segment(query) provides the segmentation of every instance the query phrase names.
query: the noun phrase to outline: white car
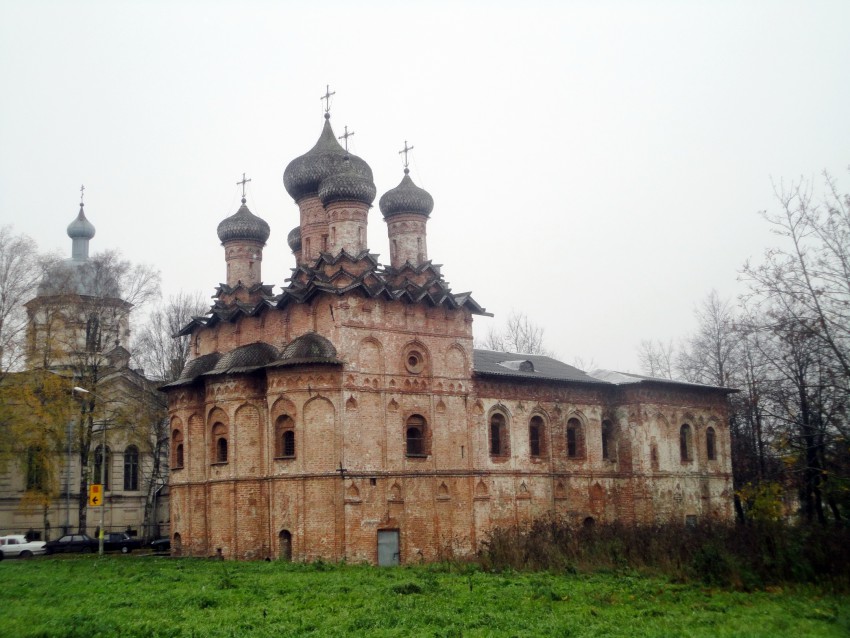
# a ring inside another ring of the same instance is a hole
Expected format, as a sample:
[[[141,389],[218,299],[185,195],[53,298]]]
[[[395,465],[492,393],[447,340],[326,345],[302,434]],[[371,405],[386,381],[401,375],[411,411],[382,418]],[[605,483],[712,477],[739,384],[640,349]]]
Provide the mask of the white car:
[[[24,535],[9,535],[0,537],[0,559],[18,557],[25,559],[37,555],[46,554],[45,541],[28,541]]]

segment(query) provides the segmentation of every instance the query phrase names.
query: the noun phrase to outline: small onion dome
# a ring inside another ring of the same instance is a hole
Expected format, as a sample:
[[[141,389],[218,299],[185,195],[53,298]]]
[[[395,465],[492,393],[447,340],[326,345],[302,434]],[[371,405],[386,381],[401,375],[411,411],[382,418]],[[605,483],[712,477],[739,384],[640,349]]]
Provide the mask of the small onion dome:
[[[193,379],[212,370],[216,365],[221,357],[221,353],[214,352],[208,354],[202,355],[188,362],[185,366],[180,375],[180,379]]]
[[[82,239],[91,240],[95,235],[95,228],[85,217],[83,204],[81,202],[79,213],[75,220],[71,222],[67,228],[67,233],[70,238],[75,239]]]
[[[275,360],[278,356],[278,350],[273,346],[263,341],[241,346],[223,355],[212,369],[209,374],[220,374],[232,371],[237,372],[261,367]]]
[[[385,218],[404,213],[410,213],[428,216],[432,211],[434,204],[432,196],[426,191],[416,186],[409,176],[409,170],[405,167],[403,179],[397,187],[385,193],[379,201],[380,210]]]
[[[267,222],[251,213],[246,204],[246,199],[242,198],[242,205],[236,213],[220,222],[217,228],[218,237],[222,243],[231,240],[250,240],[265,244],[270,234],[270,228]]]
[[[314,332],[308,332],[296,338],[285,347],[281,355],[280,362],[285,363],[330,362],[336,362],[337,351],[331,342],[326,338]]]
[[[376,196],[376,188],[372,180],[361,175],[354,169],[349,156],[345,155],[342,171],[326,178],[319,184],[318,195],[324,206],[336,201],[355,201],[371,206]]]
[[[293,252],[297,252],[301,250],[302,246],[301,234],[301,230],[300,226],[297,226],[289,232],[287,239],[288,244],[290,248]]]
[[[284,186],[291,197],[296,201],[305,195],[317,193],[321,182],[325,179],[343,170],[347,153],[338,142],[329,123],[329,115],[325,114],[326,118],[322,133],[314,147],[303,155],[291,161],[285,169],[283,177]],[[350,155],[351,166],[358,175],[372,183],[373,177],[371,169],[365,161],[355,155]]]

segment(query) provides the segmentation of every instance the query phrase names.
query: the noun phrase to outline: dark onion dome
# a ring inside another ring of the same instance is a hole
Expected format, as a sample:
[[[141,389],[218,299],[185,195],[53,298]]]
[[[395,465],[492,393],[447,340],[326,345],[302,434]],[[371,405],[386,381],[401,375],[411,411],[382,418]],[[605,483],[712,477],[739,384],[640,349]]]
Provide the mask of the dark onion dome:
[[[372,181],[357,173],[354,169],[348,154],[344,159],[342,171],[326,178],[319,184],[318,195],[322,204],[326,206],[333,202],[340,201],[355,201],[371,206],[376,196],[376,187]]]
[[[300,226],[297,226],[291,230],[288,235],[287,240],[289,246],[292,251],[296,252],[300,251],[302,247],[301,230]]]
[[[250,369],[261,367],[277,359],[279,351],[273,346],[262,341],[241,346],[223,355],[208,374],[222,374],[231,371],[237,372],[241,370]]]
[[[67,226],[67,233],[70,238],[75,239],[82,239],[91,240],[95,235],[95,227],[86,219],[84,212],[84,206],[81,202],[78,217]]]
[[[285,169],[283,177],[284,186],[291,197],[296,201],[305,195],[318,193],[319,187],[323,180],[343,170],[347,153],[338,142],[329,122],[329,115],[326,113],[324,126],[318,141],[312,149],[303,155],[291,161]],[[365,161],[354,155],[349,155],[352,168],[356,174],[373,183],[373,177],[371,169]]]
[[[278,365],[290,365],[298,363],[324,362],[331,363],[338,363],[336,358],[337,352],[333,344],[326,338],[314,332],[308,332],[296,338],[285,347],[281,355]]]
[[[217,352],[202,355],[188,362],[181,373],[180,379],[193,379],[213,369],[220,359],[222,355]]]
[[[270,227],[266,221],[251,213],[246,204],[246,198],[241,198],[242,205],[236,213],[222,221],[217,228],[218,237],[222,243],[231,240],[248,240],[265,243],[270,234]]]
[[[405,168],[403,178],[397,187],[385,193],[379,201],[380,210],[385,218],[400,214],[409,213],[427,216],[433,211],[434,202],[432,196],[426,191],[416,186],[409,176],[409,169]]]

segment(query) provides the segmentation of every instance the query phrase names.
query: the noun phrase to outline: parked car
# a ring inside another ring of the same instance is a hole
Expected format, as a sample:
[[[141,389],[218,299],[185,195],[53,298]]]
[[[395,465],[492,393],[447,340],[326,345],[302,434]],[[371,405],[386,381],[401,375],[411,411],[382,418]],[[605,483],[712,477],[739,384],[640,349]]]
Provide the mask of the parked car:
[[[169,552],[171,547],[171,539],[168,537],[162,537],[154,540],[150,542],[150,548],[155,552]]]
[[[0,560],[7,558],[18,557],[25,559],[37,555],[46,554],[45,541],[28,541],[25,535],[9,535],[0,537]]]
[[[131,537],[125,533],[106,533],[104,536],[104,551],[120,551],[125,554],[142,547],[142,543],[140,539]]]
[[[76,534],[72,535],[66,535],[56,540],[47,542],[45,547],[48,554],[73,552],[90,553],[98,551],[99,544],[97,540],[85,534]]]

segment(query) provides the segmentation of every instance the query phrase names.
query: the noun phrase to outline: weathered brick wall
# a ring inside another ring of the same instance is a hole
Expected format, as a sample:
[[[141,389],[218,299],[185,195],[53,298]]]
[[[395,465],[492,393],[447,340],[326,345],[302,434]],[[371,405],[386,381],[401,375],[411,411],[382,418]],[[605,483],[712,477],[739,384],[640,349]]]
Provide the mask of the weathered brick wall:
[[[280,555],[281,534],[291,534],[293,559],[377,560],[377,531],[398,528],[402,561],[433,560],[451,553],[472,553],[493,526],[510,525],[554,512],[575,519],[650,521],[689,516],[731,517],[731,477],[725,396],[718,392],[657,388],[639,389],[473,377],[471,323],[467,312],[438,310],[352,296],[319,296],[312,304],[295,305],[203,331],[198,352],[228,350],[261,339],[279,347],[312,329],[332,340],[344,364],[272,368],[263,372],[205,378],[193,389],[172,390],[170,404],[174,422],[186,425],[187,467],[172,473],[172,533],[180,533],[185,552],[206,556],[220,547],[225,557],[254,558]],[[489,454],[489,420],[496,411],[506,416],[509,454],[501,458]],[[275,454],[275,422],[284,414],[294,422],[295,456],[283,459]],[[425,456],[408,456],[405,437],[407,419],[416,414],[425,419]],[[211,429],[215,421],[228,425],[231,455],[226,464],[212,463]],[[685,421],[693,427],[693,460],[681,461],[678,430]],[[581,425],[581,444],[574,459],[568,456],[566,431],[571,418]],[[542,424],[540,455],[531,455],[529,424],[537,416]],[[602,458],[602,420],[609,420],[614,430],[608,459]],[[705,437],[706,427],[715,428],[717,459],[707,460]]]

